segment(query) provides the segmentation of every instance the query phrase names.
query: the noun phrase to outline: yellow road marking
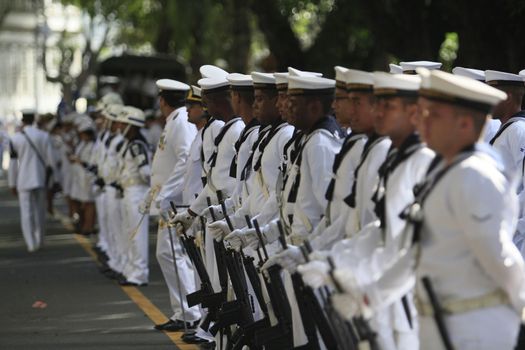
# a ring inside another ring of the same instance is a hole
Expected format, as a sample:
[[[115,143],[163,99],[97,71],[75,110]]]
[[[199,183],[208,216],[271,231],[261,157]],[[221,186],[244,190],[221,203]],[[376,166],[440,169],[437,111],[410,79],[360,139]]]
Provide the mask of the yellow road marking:
[[[152,320],[154,324],[165,323],[168,319],[140,290],[132,286],[120,286],[121,288],[136,305]],[[184,343],[181,338],[184,332],[163,332],[180,350],[197,350],[200,348],[196,345]],[[93,259],[98,265],[99,263],[96,254],[92,248],[89,239],[84,236],[77,234],[73,234],[76,240]]]

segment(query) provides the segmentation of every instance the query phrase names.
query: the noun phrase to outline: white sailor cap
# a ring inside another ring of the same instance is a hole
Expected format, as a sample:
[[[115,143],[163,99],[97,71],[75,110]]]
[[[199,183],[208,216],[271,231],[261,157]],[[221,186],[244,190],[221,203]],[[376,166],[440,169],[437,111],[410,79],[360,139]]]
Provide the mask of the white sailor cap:
[[[304,71],[292,67],[288,67],[288,72],[290,76],[296,76],[310,77],[312,76],[317,77],[321,77],[324,75],[323,74],[318,72]]]
[[[108,119],[112,121],[116,121],[121,112],[123,105],[116,104],[112,104],[106,107],[103,111],[104,116]]]
[[[91,118],[87,115],[86,114],[76,113],[76,114],[73,120],[73,124],[77,127],[77,130],[79,126],[84,124],[87,123],[91,123],[93,122]]]
[[[101,97],[97,104],[97,105],[95,112],[100,112],[108,106],[112,104],[116,104],[123,105],[123,102],[121,97],[118,93],[112,92],[110,92]]]
[[[232,90],[241,91],[253,91],[253,87],[254,83],[251,75],[247,75],[238,73],[231,73],[226,76],[226,78],[229,82],[230,83],[230,87]]]
[[[194,85],[191,85],[191,88],[186,98],[186,102],[193,103],[202,103],[201,89],[198,87]]]
[[[403,68],[399,65],[391,63],[389,65],[389,72],[393,74],[399,74],[403,73]]]
[[[276,77],[273,73],[269,73],[255,72],[255,71],[250,73],[253,80],[255,90],[256,89],[267,89],[274,90],[277,88],[276,83]]]
[[[289,76],[288,81],[288,95],[333,95],[335,88],[335,80],[312,76],[308,77],[294,76]]]
[[[201,73],[203,79],[204,78],[225,78],[227,77],[229,73],[223,69],[214,65],[204,65],[199,68],[199,72]]]
[[[374,79],[372,73],[360,70],[353,69],[349,69],[346,73],[346,88],[348,92],[354,91],[369,92],[373,92]]]
[[[409,62],[400,62],[400,66],[402,67],[404,75],[405,74],[416,74],[416,69],[419,68],[427,68],[425,69],[431,70],[440,69],[442,65],[443,64],[439,62],[427,61],[411,61]]]
[[[422,80],[419,95],[432,100],[454,104],[488,113],[497,104],[507,98],[507,94],[486,84],[467,77],[452,74],[437,70],[432,71],[422,68],[418,68],[417,72],[421,77]]]
[[[307,76],[314,77],[316,76],[321,77],[322,73],[303,71],[296,69],[292,67],[288,67],[288,72],[278,72],[273,74],[276,80],[277,90],[280,91],[286,91],[287,89],[289,76],[298,76],[309,77]]]
[[[470,78],[476,80],[485,82],[485,72],[482,70],[460,67],[456,67],[452,69],[452,73],[456,75],[458,75]]]
[[[119,115],[118,120],[120,122],[139,127],[144,127],[146,118],[145,113],[141,110],[135,107],[131,106],[123,106]]]
[[[201,78],[198,82],[201,88],[201,93],[203,96],[205,95],[229,90],[230,84],[226,78],[227,77],[221,78]]]
[[[156,81],[156,85],[160,91],[164,91],[183,92],[187,92],[190,88],[190,86],[184,83],[175,80],[169,79],[161,79]]]
[[[415,75],[393,74],[384,72],[373,72],[374,88],[374,95],[382,97],[395,96],[402,96],[413,97],[417,96],[421,83],[421,79],[419,76]]]
[[[492,86],[524,86],[524,77],[517,74],[515,74],[504,72],[492,70],[485,70],[485,79],[486,83]]]
[[[341,66],[336,66],[334,67],[335,73],[336,87],[342,89],[346,90],[346,73],[347,73],[349,69]]]
[[[81,118],[80,122],[77,125],[77,131],[80,132],[94,131],[95,130],[95,126],[92,120],[90,119]]]
[[[289,72],[277,72],[272,74],[274,75],[276,82],[277,90],[280,91],[286,91],[287,89]]]

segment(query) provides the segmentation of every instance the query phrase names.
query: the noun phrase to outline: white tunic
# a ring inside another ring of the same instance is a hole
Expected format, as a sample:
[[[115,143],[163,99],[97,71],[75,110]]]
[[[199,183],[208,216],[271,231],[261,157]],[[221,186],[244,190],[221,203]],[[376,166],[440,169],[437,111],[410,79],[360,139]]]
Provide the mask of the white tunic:
[[[341,146],[342,140],[339,135],[334,135],[323,129],[315,131],[307,136],[302,153],[302,160],[300,168],[300,182],[294,208],[294,219],[292,225],[292,233],[299,235],[306,235],[312,232],[313,228],[318,224],[325,212],[327,201],[325,197],[326,190],[331,178],[331,167],[335,157]]]
[[[191,145],[188,159],[186,163],[186,167],[183,185],[183,203],[188,204],[192,203],[195,199],[195,195],[199,194],[203,187],[202,178],[201,179],[202,169],[201,151],[202,147],[202,135],[203,129],[200,129],[198,132]]]
[[[525,118],[516,118],[516,121],[506,128],[497,138],[492,145],[499,153],[502,158],[505,168],[509,175],[521,177],[523,176],[523,161],[525,153]],[[512,118],[507,123],[514,119]],[[501,126],[504,127],[505,124]]]
[[[236,179],[230,177],[230,169],[231,161],[235,155],[235,143],[238,139],[245,125],[239,117],[226,122],[223,128],[230,126],[227,130],[219,144],[215,147],[216,157],[215,164],[210,169],[207,178],[207,183],[197,198],[190,207],[193,212],[200,213],[207,207],[207,197],[210,197],[215,203],[216,193],[217,190],[223,191],[224,199],[231,195],[236,185]],[[208,159],[209,164],[211,159]]]
[[[10,142],[12,158],[10,162],[8,174],[8,184],[10,188],[17,188],[18,191],[27,191],[39,188],[45,188],[46,172],[46,166],[51,166],[56,173],[56,164],[54,161],[52,145],[50,139],[49,134],[32,126],[25,126],[23,129],[26,134],[34,145],[37,150],[36,152],[21,132],[15,133]],[[39,154],[42,159],[40,161]]]
[[[197,133],[196,127],[187,120],[188,117],[186,107],[180,107],[172,112],[168,117],[166,125],[162,134],[153,160],[152,169],[152,187],[158,186],[162,186],[158,195],[158,199],[167,199],[171,200],[180,205],[182,201],[182,196],[184,173],[191,144]]]

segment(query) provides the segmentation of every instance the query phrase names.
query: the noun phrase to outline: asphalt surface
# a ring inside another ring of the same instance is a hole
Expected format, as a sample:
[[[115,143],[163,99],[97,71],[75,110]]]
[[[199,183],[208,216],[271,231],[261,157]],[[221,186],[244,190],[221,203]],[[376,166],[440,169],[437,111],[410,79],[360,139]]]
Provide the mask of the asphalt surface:
[[[131,349],[179,349],[166,334],[152,329],[153,322],[116,282],[108,279],[100,273],[93,259],[80,244],[73,233],[68,231],[60,220],[48,218],[45,246],[38,252],[28,253],[21,233],[18,201],[7,191],[5,177],[0,180],[0,349]],[[169,315],[169,297],[154,255],[155,237],[151,229],[150,240],[150,286],[136,288],[165,315]],[[36,307],[39,302],[45,303],[43,308]],[[190,349],[186,345],[180,349]]]

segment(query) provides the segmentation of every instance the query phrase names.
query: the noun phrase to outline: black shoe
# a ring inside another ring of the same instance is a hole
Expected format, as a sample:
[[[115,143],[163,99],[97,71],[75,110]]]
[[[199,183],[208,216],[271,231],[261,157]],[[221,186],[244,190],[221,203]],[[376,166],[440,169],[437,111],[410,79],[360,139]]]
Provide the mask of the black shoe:
[[[201,344],[210,343],[210,341],[204,338],[202,338],[194,334],[194,335],[183,337],[182,338],[183,341],[188,344]]]
[[[216,349],[216,344],[213,340],[212,342],[208,342],[199,344],[199,349],[202,350],[212,350]]]
[[[193,336],[196,334],[196,329],[191,329],[187,331],[181,336],[181,339],[185,339],[183,338]]]
[[[154,329],[162,331],[177,331],[184,330],[184,322],[180,320],[170,320],[163,324],[158,324],[154,326]],[[188,329],[195,328],[198,323],[199,322],[190,323],[186,322],[186,328]]]
[[[124,286],[146,286],[149,284],[145,283],[137,283],[129,281],[126,279],[121,279],[118,281],[119,285]]]

